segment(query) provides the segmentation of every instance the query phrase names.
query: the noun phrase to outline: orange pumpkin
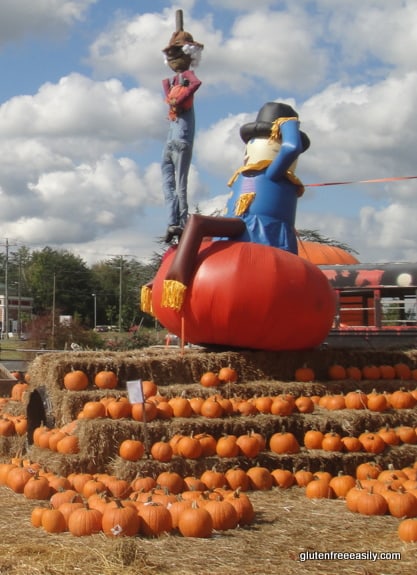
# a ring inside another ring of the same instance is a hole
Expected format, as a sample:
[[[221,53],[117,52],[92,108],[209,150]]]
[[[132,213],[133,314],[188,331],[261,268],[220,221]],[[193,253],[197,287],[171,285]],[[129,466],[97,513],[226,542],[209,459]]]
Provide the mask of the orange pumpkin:
[[[359,390],[355,391],[348,392],[345,396],[345,404],[347,409],[363,409],[367,408],[368,399],[367,395],[363,392]]]
[[[398,526],[398,535],[401,540],[405,542],[417,542],[417,519],[408,518],[401,521]]]
[[[166,462],[171,461],[173,455],[173,451],[171,446],[168,442],[160,440],[154,443],[151,448],[150,452],[152,457],[157,461]]]
[[[313,369],[307,366],[303,366],[296,369],[295,373],[294,378],[296,382],[310,382],[314,381],[315,377],[315,374]]]
[[[332,499],[336,496],[333,489],[327,480],[315,478],[307,484],[305,488],[305,494],[308,498],[313,499],[318,499],[323,498]]]
[[[118,383],[118,378],[116,374],[112,371],[108,370],[102,370],[97,372],[94,378],[94,382],[96,386],[100,389],[113,389],[117,387]]]
[[[345,367],[339,364],[334,364],[328,367],[328,376],[331,381],[344,380],[347,376]]]
[[[130,461],[138,461],[143,457],[145,450],[144,444],[140,440],[130,439],[126,439],[120,444],[119,449],[119,456],[123,459]]]
[[[269,444],[270,449],[275,453],[279,454],[288,453],[297,453],[301,450],[298,442],[295,436],[290,432],[279,432],[274,434],[270,437]]]
[[[237,371],[229,366],[225,367],[222,367],[219,371],[218,376],[221,382],[222,381],[228,383],[236,382],[238,377]]]
[[[200,384],[205,387],[217,387],[221,382],[218,376],[218,375],[211,371],[207,371],[201,376],[200,380]]]
[[[198,507],[195,503],[192,506],[184,510],[178,520],[178,528],[181,534],[185,537],[207,538],[211,537],[213,529],[213,522],[210,514],[204,507]]]
[[[308,241],[298,239],[297,242],[299,256],[317,265],[351,264],[356,264],[360,262],[350,253],[337,246],[335,246],[318,242]]]
[[[86,373],[81,370],[73,370],[65,374],[63,382],[66,389],[72,391],[79,391],[83,390],[87,388],[89,382]]]

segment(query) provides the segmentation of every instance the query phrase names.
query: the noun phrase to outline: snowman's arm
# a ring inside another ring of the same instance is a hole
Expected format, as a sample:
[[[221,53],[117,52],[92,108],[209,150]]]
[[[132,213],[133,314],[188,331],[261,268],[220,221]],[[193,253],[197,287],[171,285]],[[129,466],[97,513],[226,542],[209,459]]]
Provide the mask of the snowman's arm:
[[[282,179],[291,165],[298,157],[302,151],[302,145],[299,127],[299,120],[292,119],[285,122],[280,126],[281,134],[281,147],[276,157],[266,171],[266,175],[272,180],[276,181]]]

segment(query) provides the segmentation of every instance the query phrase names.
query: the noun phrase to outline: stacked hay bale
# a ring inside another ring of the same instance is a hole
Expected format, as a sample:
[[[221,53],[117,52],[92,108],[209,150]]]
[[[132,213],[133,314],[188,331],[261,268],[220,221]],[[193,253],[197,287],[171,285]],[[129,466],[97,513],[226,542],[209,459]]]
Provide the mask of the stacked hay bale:
[[[239,380],[233,387],[233,392],[243,397],[287,391],[296,394],[324,394],[329,389],[344,391],[357,388],[357,382],[326,382],[329,366],[337,363],[362,367],[366,365],[405,362],[413,368],[417,365],[415,351],[312,350],[300,352],[218,351],[199,349],[166,348],[159,349],[151,348],[129,352],[69,352],[44,354],[35,359],[29,369],[30,385],[27,401],[29,457],[54,472],[64,475],[74,471],[107,472],[129,479],[140,473],[156,473],[168,468],[188,475],[201,473],[205,468],[239,465],[247,468],[255,462],[241,457],[235,461],[210,458],[194,461],[177,458],[168,463],[159,463],[146,456],[142,461],[133,463],[122,460],[118,455],[118,447],[125,438],[137,438],[149,444],[177,433],[188,434],[206,432],[218,437],[226,433],[242,434],[253,428],[267,437],[283,428],[283,418],[263,415],[250,418],[238,417],[209,420],[201,417],[155,420],[145,424],[129,419],[114,420],[107,418],[78,420],[76,430],[79,442],[79,452],[74,454],[60,454],[32,445],[33,430],[43,423],[51,427],[59,428],[75,420],[85,403],[103,398],[107,395],[118,397],[127,395],[127,381],[138,380],[155,380],[161,393],[168,397],[184,394],[189,397],[195,395],[205,396],[214,392],[199,386],[201,375],[207,371],[216,371],[225,366],[232,366],[239,373]],[[330,413],[322,415],[316,414],[294,414],[290,419],[291,429],[300,439],[306,429],[316,427],[342,431],[347,424],[352,432],[368,428],[375,429],[390,420],[390,416],[378,414],[343,414],[343,421]],[[304,452],[291,458],[265,452],[257,458],[257,463],[271,468],[275,466],[322,467],[324,462]],[[324,464],[336,470],[351,468],[361,459],[369,458],[369,454],[332,454]],[[89,383],[86,389],[81,391],[68,391],[64,385],[64,376],[72,370],[80,370],[87,374]],[[117,389],[107,390],[98,389],[94,382],[95,375],[102,370],[111,370],[118,376]],[[302,365],[309,365],[316,374],[316,381],[304,383],[294,382],[294,372]],[[395,457],[405,460],[406,456],[400,450]]]

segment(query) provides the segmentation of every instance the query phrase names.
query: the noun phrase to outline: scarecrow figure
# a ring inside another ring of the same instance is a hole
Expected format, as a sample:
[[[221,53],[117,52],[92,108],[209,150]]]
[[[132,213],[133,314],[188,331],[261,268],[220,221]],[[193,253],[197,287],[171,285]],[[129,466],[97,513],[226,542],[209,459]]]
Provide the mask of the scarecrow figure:
[[[246,145],[243,165],[235,173],[229,181],[232,191],[228,203],[225,217],[212,217],[195,214],[190,217],[172,263],[166,276],[163,305],[180,309],[185,295],[185,291],[193,273],[197,254],[204,236],[209,236],[243,242],[251,242],[279,248],[297,254],[297,242],[295,228],[295,221],[297,201],[304,191],[304,187],[294,172],[298,156],[309,147],[309,138],[299,128],[298,115],[291,106],[283,103],[268,102],[260,110],[255,121],[241,127],[240,134]]]
[[[164,79],[162,83],[165,99],[169,107],[168,117],[169,123],[167,139],[164,147],[161,166],[163,191],[168,212],[168,226],[164,240],[170,244],[174,237],[180,237],[188,218],[187,186],[189,170],[191,163],[195,130],[195,118],[193,102],[194,94],[200,86],[201,82],[190,68],[198,65],[204,45],[195,42],[191,34],[183,30],[182,17],[182,10],[176,12],[177,27],[167,47],[163,50],[167,65],[176,73],[173,77]]]

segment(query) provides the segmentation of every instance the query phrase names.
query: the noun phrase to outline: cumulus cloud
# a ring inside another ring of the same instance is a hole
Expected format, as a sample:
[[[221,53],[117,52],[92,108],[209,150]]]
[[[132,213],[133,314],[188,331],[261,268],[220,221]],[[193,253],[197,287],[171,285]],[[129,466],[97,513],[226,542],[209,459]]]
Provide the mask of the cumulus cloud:
[[[226,0],[182,1],[185,26],[205,47],[197,73],[204,83],[196,95],[197,131],[189,183],[189,205],[209,214],[223,207],[227,196],[227,180],[243,160],[243,145],[239,135],[240,125],[253,120],[264,101],[278,100],[290,103],[299,113],[302,126],[312,140],[311,148],[300,158],[297,173],[306,184],[343,180],[355,182],[342,188],[308,188],[299,206],[297,227],[313,229],[353,246],[364,260],[413,259],[417,247],[415,181],[390,181],[390,176],[414,176],[416,119],[414,111],[417,80],[414,60],[417,40],[411,32],[417,23],[417,6],[414,0],[397,3],[387,0],[315,0],[311,2]],[[174,30],[176,6],[167,1],[135,13],[118,11],[118,6],[80,54],[80,66],[55,80],[40,84],[33,94],[16,94],[0,105],[0,218],[3,236],[19,237],[30,246],[39,243],[81,249],[92,259],[96,252],[151,254],[166,225],[159,162],[167,127],[166,110],[161,91],[161,78],[172,74],[163,61],[162,50]],[[68,33],[100,6],[95,0],[3,0],[0,45],[29,38]],[[370,178],[388,178],[376,185],[355,183]]]
[[[2,0],[0,26],[0,45],[27,37],[39,37],[43,36],[58,37],[63,31],[68,30],[71,25],[85,17],[89,7],[95,4],[98,0],[35,0]]]

